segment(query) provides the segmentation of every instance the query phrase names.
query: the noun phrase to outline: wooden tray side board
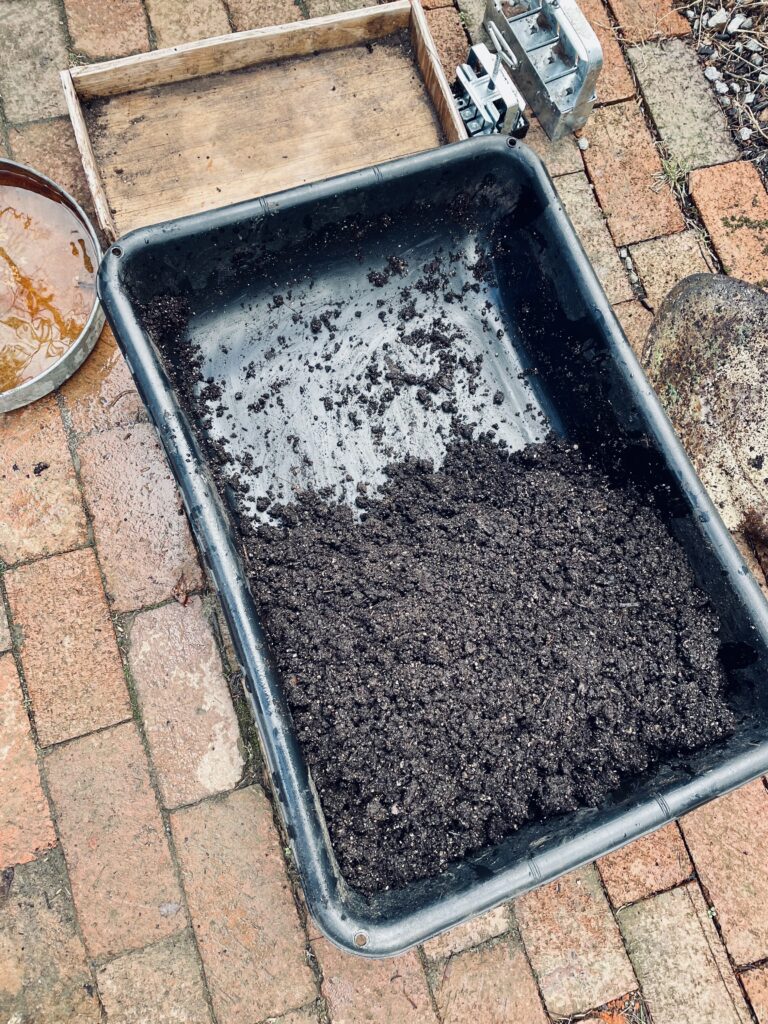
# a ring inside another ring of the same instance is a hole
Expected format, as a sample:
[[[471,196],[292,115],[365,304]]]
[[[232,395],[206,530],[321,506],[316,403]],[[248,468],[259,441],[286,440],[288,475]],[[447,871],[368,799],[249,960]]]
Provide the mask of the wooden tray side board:
[[[110,169],[98,158],[86,119],[83,103],[149,90],[146,95],[157,101],[152,90],[222,73],[256,68],[280,61],[322,54],[385,38],[406,29],[426,94],[446,141],[455,142],[467,137],[419,0],[396,0],[378,6],[300,22],[228,35],[93,65],[64,70],[61,74],[65,98],[99,223],[109,240],[147,220],[137,219],[138,211],[128,203],[111,203],[102,175]],[[341,146],[336,167],[332,132],[315,165],[309,160],[306,181],[351,169],[350,159],[360,167],[389,158],[390,154],[381,155],[381,139],[377,149],[366,150],[365,131],[359,133],[359,152],[353,156]],[[423,114],[392,152],[392,157],[438,145],[441,139],[425,127]],[[199,207],[184,201],[185,182],[181,180],[157,211],[157,219],[181,215]],[[288,164],[282,181],[280,166],[272,166],[263,177],[263,194],[298,183]],[[220,205],[246,197],[217,187],[209,205]],[[162,188],[162,172],[156,163],[158,184]],[[408,110],[407,95],[403,96],[400,109]],[[131,108],[131,99],[117,101]],[[142,97],[136,100],[136,109],[141,108]],[[403,89],[403,81],[394,86]]]

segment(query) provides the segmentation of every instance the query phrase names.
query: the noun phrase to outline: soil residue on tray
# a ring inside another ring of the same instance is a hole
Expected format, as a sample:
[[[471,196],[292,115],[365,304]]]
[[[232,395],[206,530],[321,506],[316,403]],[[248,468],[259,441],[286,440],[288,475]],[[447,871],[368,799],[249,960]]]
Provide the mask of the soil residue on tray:
[[[391,406],[406,397],[443,435],[442,457],[392,459],[379,479],[329,487],[295,487],[293,495],[264,490],[262,464],[271,445],[288,445],[298,462],[304,457],[291,432],[287,386],[274,396],[245,365],[234,382],[208,374],[204,355],[184,347],[184,359],[172,354],[172,340],[183,334],[187,311],[171,297],[160,300],[144,316],[200,436],[220,489],[228,494],[250,584],[324,812],[333,848],[347,883],[368,894],[437,874],[451,863],[498,842],[529,822],[605,802],[608,795],[658,762],[715,742],[735,727],[719,655],[718,620],[650,497],[578,446],[555,438],[528,443],[547,432],[539,409],[514,402],[531,391],[502,392],[483,377],[491,357],[473,364],[471,338],[451,325],[450,284],[436,267],[424,267],[425,292],[400,284],[401,266],[390,261],[370,283],[375,296],[390,280],[398,282],[400,307],[385,310],[400,325],[385,351],[372,335],[351,387],[342,381],[349,355],[337,345],[350,341],[336,320],[274,295],[270,308],[292,303],[295,328],[323,340],[312,360],[289,365],[290,347],[274,332],[282,376],[307,388],[320,373],[333,411],[319,397],[312,409],[318,432],[333,416],[338,439],[367,429],[385,454],[397,435],[376,440]],[[247,405],[249,384],[264,391],[248,422],[267,422],[261,452],[242,449],[236,420],[227,420],[227,387]],[[509,445],[502,434],[515,417],[530,417],[532,426]],[[420,306],[412,324],[413,298],[434,294],[436,316]],[[489,272],[478,264],[469,278],[480,287]],[[489,323],[487,353],[498,343],[495,326]]]

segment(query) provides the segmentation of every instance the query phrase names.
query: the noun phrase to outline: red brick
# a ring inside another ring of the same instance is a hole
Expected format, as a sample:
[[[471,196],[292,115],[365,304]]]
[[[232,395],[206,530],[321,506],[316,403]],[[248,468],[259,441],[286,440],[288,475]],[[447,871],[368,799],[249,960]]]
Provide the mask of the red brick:
[[[60,390],[75,432],[85,434],[97,430],[104,430],[118,426],[129,426],[146,418],[142,402],[134,385],[126,363],[119,350],[110,328],[105,326],[93,351],[82,367]]]
[[[644,287],[648,303],[657,311],[674,285],[690,275],[710,272],[711,268],[705,246],[697,231],[689,230],[669,236],[647,241],[631,247],[630,251],[635,267]]]
[[[545,1012],[529,965],[519,940],[501,940],[491,947],[460,954],[452,958],[441,973],[435,985],[435,996],[439,1014],[444,1024],[508,1024],[513,1021],[528,1024],[548,1024],[549,1019]]]
[[[150,424],[140,423],[126,430],[118,428],[89,436],[78,447],[85,493],[93,518],[95,537],[109,596],[116,611],[127,611],[169,599],[176,589],[193,590],[201,587],[202,577],[179,496],[163,453]]]
[[[176,807],[234,787],[241,777],[243,765],[238,724],[212,632],[200,598],[195,596],[184,606],[174,603],[138,615],[131,626],[129,662],[136,688],[151,756],[157,775],[164,807]]]
[[[638,987],[622,944],[620,935],[594,865],[568,875],[556,882],[522,896],[515,903],[515,913],[525,945],[550,1014],[566,1017],[606,1003]]]
[[[648,310],[637,300],[618,304],[614,307],[614,311],[629,342],[638,360],[644,365],[644,353],[648,332],[653,322],[653,314]]]
[[[187,923],[161,819],[151,786],[145,754],[133,722],[90,735],[54,749],[46,759],[46,772],[71,879],[73,895],[85,942],[92,957],[104,957],[139,948],[182,930]]]
[[[697,885],[691,883],[626,908],[618,913],[620,925],[654,1024],[749,1024],[748,1012],[734,975]]]
[[[597,88],[597,103],[609,103],[632,98],[635,93],[634,82],[625,62],[623,54],[607,10],[601,0],[580,0],[580,7],[598,37],[603,53],[603,66],[598,79]]]
[[[323,976],[322,991],[327,1003],[331,1020],[337,1024],[437,1024],[422,966],[415,952],[409,952],[395,959],[377,960],[367,959],[344,953],[325,939],[318,939],[312,943]]]
[[[317,995],[305,951],[305,942],[290,889],[269,802],[259,789],[251,787],[236,791],[222,799],[207,801],[174,813],[170,819],[193,924],[218,1024],[237,1024],[244,1019],[256,1021],[310,1003]]]
[[[14,622],[20,634],[20,654],[34,713],[39,740],[43,747],[131,718],[131,710],[121,662],[93,550],[88,548],[36,562],[7,573],[6,581]]]
[[[757,170],[751,162],[743,161],[694,170],[690,176],[690,190],[725,272],[753,283],[763,285],[768,282],[768,195]]]
[[[768,795],[762,781],[756,780],[736,791],[702,807],[683,818],[681,825],[700,879],[716,911],[719,926],[729,952],[737,964],[748,964],[768,956]]]
[[[455,927],[424,944],[424,951],[429,959],[438,959],[450,956],[501,935],[509,929],[511,921],[507,907],[501,906]]]
[[[759,1024],[768,1024],[768,967],[762,966],[742,973],[740,977],[748,998]]]
[[[634,902],[650,895],[676,886],[691,875],[693,868],[676,824],[672,823],[660,830],[630,844],[598,861],[598,867],[612,903],[616,908]]]
[[[633,101],[597,108],[582,134],[590,143],[584,154],[586,165],[615,243],[620,246],[684,229],[684,221],[670,189],[663,180],[660,158],[638,106]]]
[[[56,849],[6,875],[0,902],[0,1020],[9,1024],[83,1024],[101,1021],[101,1012],[82,942],[79,937],[63,857],[60,850]]]
[[[654,39],[688,35],[690,31],[690,24],[675,8],[674,0],[608,0],[626,43],[639,43]]]
[[[116,58],[128,54],[149,50],[149,40],[146,17],[141,0],[111,0],[108,5],[99,0],[65,0],[65,7],[70,34],[74,49],[94,59]]]
[[[302,13],[294,0],[228,0],[228,7],[236,30],[241,31],[294,22],[302,18]]]
[[[149,1024],[153,1022],[177,1022],[181,1024],[209,1024],[211,1017],[206,1001],[200,965],[190,933],[182,933],[140,951],[127,954],[109,962],[98,970],[97,983],[109,1024]]]
[[[0,657],[0,869],[31,861],[42,851],[55,845],[56,838],[46,799],[42,790],[33,742],[15,664],[11,654]]]
[[[0,559],[9,563],[66,550],[84,544],[87,538],[87,527],[64,429],[55,399],[50,396],[20,410],[0,416],[0,524]]]
[[[158,47],[169,47],[213,36],[225,35],[231,31],[225,9],[220,0],[146,0],[146,6]]]
[[[445,7],[427,11],[426,16],[429,28],[435,44],[436,50],[444,71],[449,82],[453,82],[456,77],[456,70],[458,65],[466,62],[469,50],[469,43],[458,11],[452,7]]]

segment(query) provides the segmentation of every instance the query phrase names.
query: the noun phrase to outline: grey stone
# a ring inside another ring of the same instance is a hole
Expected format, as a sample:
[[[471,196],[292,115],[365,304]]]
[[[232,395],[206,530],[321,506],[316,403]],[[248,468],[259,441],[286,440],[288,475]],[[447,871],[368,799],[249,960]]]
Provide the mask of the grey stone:
[[[629,57],[654,122],[670,154],[681,166],[691,169],[738,159],[738,152],[721,111],[706,82],[694,50],[682,40],[674,39],[655,44],[649,44],[630,48]]]
[[[704,74],[707,79],[712,82],[719,80],[722,76],[721,72],[714,65],[709,67],[705,68]]]
[[[648,375],[668,412],[695,467],[729,530],[751,533],[756,523],[768,522],[768,296],[760,288],[729,277],[697,274],[680,282],[667,296],[650,331]]]
[[[0,61],[0,91],[6,116],[10,122],[23,122],[67,113],[59,73],[69,62],[63,20],[59,4],[53,0],[4,0],[0,5],[0,45],[3,55]]]
[[[483,42],[487,44],[489,40],[483,25],[484,16],[486,7],[486,0],[458,0],[458,6],[463,21],[473,43]]]
[[[723,27],[728,23],[730,15],[728,11],[723,8],[720,8],[708,18],[707,26],[713,29],[718,29]]]

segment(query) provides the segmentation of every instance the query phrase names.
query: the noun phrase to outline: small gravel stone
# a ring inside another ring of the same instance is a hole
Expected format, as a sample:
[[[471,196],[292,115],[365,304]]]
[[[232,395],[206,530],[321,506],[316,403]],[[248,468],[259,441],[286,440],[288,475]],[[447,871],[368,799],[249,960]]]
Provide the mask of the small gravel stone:
[[[741,85],[737,82],[730,82],[730,88],[733,93],[737,95],[741,92]]]
[[[715,83],[715,89],[718,93],[722,94],[726,94],[728,91],[728,85],[720,80]]]
[[[746,142],[750,140],[753,134],[753,130],[747,127],[742,127],[738,132],[738,136],[741,140]]]
[[[742,30],[752,30],[754,22],[752,17],[745,17],[743,21],[741,26]]]
[[[727,25],[726,31],[730,34],[732,34],[739,30],[743,25],[744,21],[746,20],[744,14],[736,14]]]
[[[582,151],[586,151],[589,147],[589,141],[585,138],[581,137],[578,141],[578,148]]]
[[[752,62],[754,66],[761,67],[763,63],[763,57],[759,54],[755,54],[752,59]]]
[[[744,95],[744,102],[749,105],[754,104],[756,97],[756,93],[750,92]]]
[[[762,45],[755,37],[751,37],[746,41],[745,45],[748,50],[753,53],[759,53],[762,49]]]
[[[722,78],[722,74],[718,68],[712,66],[708,66],[704,72],[705,77],[711,82],[717,82]]]
[[[707,24],[709,28],[718,29],[725,27],[729,20],[729,12],[723,8],[720,8],[708,18]]]

